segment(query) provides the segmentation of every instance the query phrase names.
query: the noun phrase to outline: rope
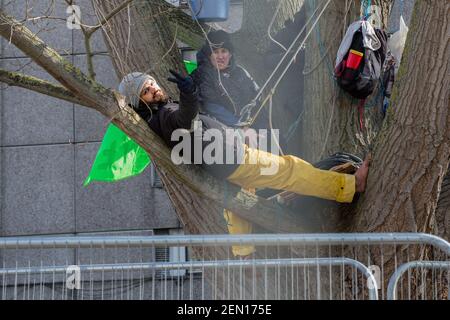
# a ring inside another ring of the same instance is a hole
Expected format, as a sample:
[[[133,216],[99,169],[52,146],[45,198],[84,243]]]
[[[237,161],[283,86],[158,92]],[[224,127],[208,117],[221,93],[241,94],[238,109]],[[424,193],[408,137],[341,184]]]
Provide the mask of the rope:
[[[253,122],[252,120],[251,113],[253,109],[256,105],[256,102],[263,93],[265,89],[276,73],[286,58],[289,53],[293,48],[295,44],[303,33],[315,14],[319,10],[318,5],[315,10],[312,14],[310,18],[308,19],[303,27],[299,32],[274,69],[264,84],[260,89],[258,93],[252,101],[246,106],[244,108],[241,112],[239,121],[243,123],[245,122],[249,124],[250,127],[254,122],[262,108],[260,108],[253,118]],[[244,121],[244,114],[246,115],[246,119]]]
[[[335,37],[328,47],[325,53],[323,53],[324,46],[320,36],[319,26],[317,26],[316,31],[316,35],[319,49],[322,55],[319,62],[313,67],[308,70],[304,69],[303,71],[303,75],[308,75],[315,71],[326,59],[334,41],[338,38],[339,34]],[[286,142],[289,142],[293,136],[301,122],[305,113],[305,109],[303,109],[296,119],[289,127],[286,135],[285,136]],[[354,0],[352,0],[348,4],[348,0],[346,0],[346,4],[345,8],[346,8],[344,20],[343,24],[344,26],[343,30],[343,34],[345,34],[346,19],[352,4]],[[330,66],[332,63],[330,59],[328,59],[329,64],[327,65],[330,72],[329,74],[330,78],[333,78],[331,68]],[[327,131],[327,138],[331,127],[331,120],[333,117],[330,118],[330,123],[329,127]],[[334,96],[333,103],[333,113],[334,115],[335,98]],[[313,5],[313,1],[310,1],[310,7],[316,7]]]
[[[269,25],[267,33],[270,40],[279,46],[285,51],[287,51],[287,49],[280,43],[273,38],[271,34],[271,30],[276,17],[278,17],[277,16],[282,4],[283,4],[283,0],[280,0],[275,12]]]
[[[286,142],[289,142],[295,132],[301,121],[305,112],[304,109],[302,111],[297,118],[291,125],[288,129],[288,131],[286,135],[285,136]]]
[[[282,149],[280,143],[279,145],[279,141],[277,138],[274,134],[273,132],[272,115],[272,102],[273,94],[270,94],[269,107],[269,125],[271,134],[279,149],[282,156],[284,156],[285,155]]]
[[[274,76],[276,72],[277,72],[281,65],[283,63],[287,56],[293,48],[295,44],[305,30],[307,25],[309,24],[312,19],[314,15],[318,10],[318,6],[316,9],[308,20],[303,27],[299,32],[296,37],[292,42],[288,49],[270,75],[254,99],[252,99],[256,101],[263,93],[265,89]]]
[[[266,97],[253,118],[250,122],[250,124],[253,124],[255,120],[258,116],[262,109],[266,104],[270,98],[270,95],[274,94],[279,84],[284,77],[287,72],[294,61],[299,52],[302,48],[308,39],[315,27],[327,8],[331,1],[332,0],[328,0],[324,7],[321,11],[319,15],[314,22],[311,28],[308,32],[303,40],[297,49],[275,84],[272,88],[269,95]],[[284,60],[287,56],[298,39],[312,19],[313,15],[318,11],[318,6],[305,25],[292,43],[288,50],[285,54],[260,91],[256,97],[255,100],[259,98],[267,85],[281,65]]]
[[[302,72],[302,73],[304,76],[309,75],[315,71],[320,66],[327,56],[332,46],[332,43],[338,38],[339,34],[333,39],[333,40],[328,47],[325,53],[320,59],[318,63],[313,67],[308,70],[306,70],[306,67]]]
[[[330,44],[326,50],[325,52],[324,49],[324,45],[322,40],[321,42],[321,36],[320,29],[319,25],[316,29],[316,36],[319,47],[320,52],[322,56],[317,65],[313,67],[308,70],[304,69],[303,71],[303,75],[308,75],[315,71],[323,62],[328,55],[333,43],[337,40],[340,35],[338,32],[336,36],[330,43]],[[354,0],[351,0],[349,4],[347,1],[349,0],[346,0],[345,10],[345,14],[343,22],[343,29],[342,38],[345,34],[346,30],[346,24],[347,16],[350,10]],[[333,78],[334,70],[335,69],[329,66],[328,66],[330,78]],[[314,1],[310,0],[311,6]],[[330,65],[332,65],[331,59],[330,61]]]
[[[319,158],[321,158],[325,152],[328,141],[330,134],[332,125],[332,121],[333,121],[336,108],[336,103],[338,95],[337,86],[335,82],[334,81],[335,87],[334,85],[335,93],[333,97],[333,101],[332,108],[331,107],[332,113],[330,117],[329,116],[329,121],[326,135],[325,136],[325,140],[323,143],[322,150],[320,154]]]
[[[404,0],[400,0],[400,17],[403,16],[404,10]]]
[[[338,152],[334,154],[327,158],[314,163],[313,164],[314,167],[320,169],[324,170],[328,170],[336,166],[341,165],[347,163],[351,163],[356,166],[359,167],[363,164],[363,160],[355,155],[349,153],[343,152]]]
[[[296,57],[308,39],[315,27],[324,13],[331,1],[332,0],[328,0],[328,1],[322,10],[312,26],[310,30],[305,37],[305,38],[300,45],[291,59],[288,64],[283,71],[283,72],[280,77],[279,77],[272,90],[273,91],[275,90],[287,72],[294,61],[295,61]]]
[[[366,20],[370,17],[371,13],[370,15],[371,0],[366,0],[364,8],[364,14],[363,19]]]

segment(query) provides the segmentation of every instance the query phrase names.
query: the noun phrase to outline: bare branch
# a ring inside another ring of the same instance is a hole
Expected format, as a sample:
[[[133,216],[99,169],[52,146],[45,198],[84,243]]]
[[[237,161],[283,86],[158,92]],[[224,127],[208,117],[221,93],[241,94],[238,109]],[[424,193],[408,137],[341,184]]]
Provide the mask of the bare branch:
[[[31,76],[20,73],[7,71],[0,68],[0,81],[10,86],[14,86],[23,88],[27,89],[43,94],[60,99],[73,103],[82,105],[87,106],[85,102],[79,99],[71,92],[62,86],[54,84],[48,81],[44,80]]]
[[[135,0],[125,0],[124,2],[113,10],[100,21],[99,24],[93,27],[89,28],[86,32],[86,34],[90,36],[92,34],[103,26],[112,18],[117,14],[127,7],[130,3],[134,1]]]
[[[88,34],[83,27],[82,30],[84,34],[84,38],[86,54],[86,60],[87,64],[88,72],[89,75],[92,80],[95,80],[96,75],[93,62],[93,55],[91,43],[91,35],[93,34]]]

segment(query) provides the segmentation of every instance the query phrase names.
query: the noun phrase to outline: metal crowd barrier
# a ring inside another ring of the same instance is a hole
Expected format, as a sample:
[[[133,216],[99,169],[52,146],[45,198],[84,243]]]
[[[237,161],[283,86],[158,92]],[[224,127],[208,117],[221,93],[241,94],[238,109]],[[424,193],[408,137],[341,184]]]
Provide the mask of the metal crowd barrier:
[[[413,233],[371,233],[367,234],[278,234],[180,236],[112,237],[84,236],[62,237],[32,237],[0,238],[0,299],[222,299],[330,299],[351,300],[396,298],[403,299],[448,299],[450,243],[433,235]],[[253,245],[256,249],[256,257],[249,259],[240,259],[232,256],[230,246]],[[440,265],[440,275],[429,274],[430,264],[425,260],[435,260],[434,264]],[[408,272],[408,277],[402,277],[407,270],[417,265],[413,263],[425,263],[419,272]],[[188,260],[184,259],[184,247],[188,247]]]
[[[430,269],[435,270],[440,270],[439,282],[440,281],[446,280],[448,285],[450,274],[450,261],[414,261],[401,265],[395,272],[392,276],[389,282],[387,292],[387,300],[398,300],[397,289],[398,283],[401,278],[407,270],[410,276],[410,270],[414,268]],[[436,299],[437,295],[436,288],[438,287],[435,285],[431,289],[433,296],[432,298]],[[423,281],[424,285],[422,285],[421,290],[421,294],[426,297],[426,292],[425,281]],[[447,279],[443,278],[443,270],[447,270]],[[447,299],[450,300],[450,293],[447,286]],[[411,292],[409,292],[409,297],[411,297]]]

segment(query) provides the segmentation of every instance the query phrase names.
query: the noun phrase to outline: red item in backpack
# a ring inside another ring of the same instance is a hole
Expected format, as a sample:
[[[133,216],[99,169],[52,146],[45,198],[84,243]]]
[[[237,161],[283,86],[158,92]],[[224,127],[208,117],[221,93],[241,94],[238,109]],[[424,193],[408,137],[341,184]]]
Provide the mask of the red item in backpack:
[[[360,65],[364,54],[363,53],[356,50],[351,49],[349,52],[348,57],[346,63],[346,67],[357,71]]]

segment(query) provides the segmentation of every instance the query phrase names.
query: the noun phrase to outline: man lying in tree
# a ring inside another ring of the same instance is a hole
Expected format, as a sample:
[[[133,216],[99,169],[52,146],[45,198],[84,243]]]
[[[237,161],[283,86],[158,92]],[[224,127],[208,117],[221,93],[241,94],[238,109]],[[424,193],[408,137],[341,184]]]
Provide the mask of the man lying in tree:
[[[243,162],[222,164],[211,164],[207,161],[202,161],[201,166],[213,175],[220,179],[225,179],[244,188],[267,188],[290,191],[299,194],[318,197],[345,203],[352,202],[355,192],[364,192],[366,185],[366,181],[368,173],[369,159],[363,162],[362,166],[352,175],[317,169],[307,162],[292,155],[281,156],[255,148],[249,147],[242,143],[232,146],[233,152],[238,153],[242,150]],[[199,113],[198,91],[191,77],[184,77],[172,71],[173,77],[168,80],[177,84],[180,91],[180,103],[173,102],[159,86],[154,78],[146,74],[135,72],[124,77],[119,87],[119,92],[126,97],[127,101],[146,122],[155,133],[162,138],[169,148],[174,149],[180,142],[172,140],[172,136],[180,131],[189,132],[190,136],[198,135],[198,129],[192,130],[192,124],[195,118],[201,121],[200,135],[204,135],[211,129],[221,132],[226,136],[228,128],[219,122]],[[195,150],[193,144],[191,156],[193,158],[204,150],[209,144],[211,137],[202,140],[201,150]],[[263,174],[264,170],[273,167],[278,169],[271,174]],[[224,150],[228,150],[228,139],[223,139]]]

